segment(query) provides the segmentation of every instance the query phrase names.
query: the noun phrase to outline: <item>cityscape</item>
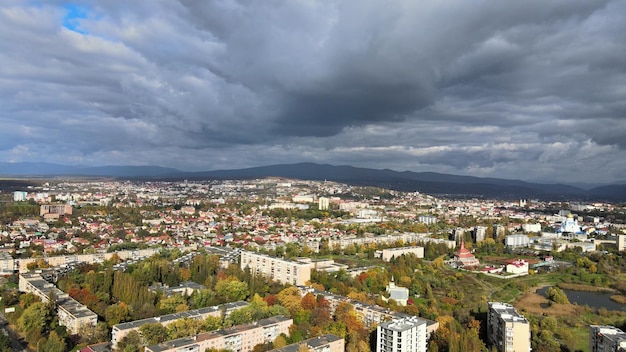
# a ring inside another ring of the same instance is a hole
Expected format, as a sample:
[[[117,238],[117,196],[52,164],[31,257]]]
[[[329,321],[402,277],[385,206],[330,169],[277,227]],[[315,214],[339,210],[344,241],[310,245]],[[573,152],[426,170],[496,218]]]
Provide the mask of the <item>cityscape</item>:
[[[243,180],[167,181],[92,179],[21,180],[23,189],[2,192],[0,272],[4,276],[2,303],[5,318],[3,348],[42,351],[231,351],[235,352],[308,351],[619,351],[625,347],[626,289],[622,279],[626,245],[626,218],[623,205],[600,202],[591,203],[529,200],[446,199],[415,192],[402,192],[376,187],[275,177]]]
[[[429,1],[401,0],[149,0],[1,0],[0,5],[0,352],[626,352],[626,0]]]

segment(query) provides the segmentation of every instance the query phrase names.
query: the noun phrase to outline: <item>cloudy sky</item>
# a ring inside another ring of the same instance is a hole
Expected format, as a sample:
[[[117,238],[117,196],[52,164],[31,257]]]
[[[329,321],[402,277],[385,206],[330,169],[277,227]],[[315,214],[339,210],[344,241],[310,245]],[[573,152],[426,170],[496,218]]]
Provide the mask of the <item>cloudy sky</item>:
[[[626,178],[626,1],[576,0],[475,1],[457,0],[343,0],[325,1],[303,0],[152,0],[148,1],[110,0],[2,0],[0,4],[0,161],[42,161],[74,165],[160,165],[190,171],[228,169],[283,163],[309,162],[533,180],[572,182],[614,182]]]

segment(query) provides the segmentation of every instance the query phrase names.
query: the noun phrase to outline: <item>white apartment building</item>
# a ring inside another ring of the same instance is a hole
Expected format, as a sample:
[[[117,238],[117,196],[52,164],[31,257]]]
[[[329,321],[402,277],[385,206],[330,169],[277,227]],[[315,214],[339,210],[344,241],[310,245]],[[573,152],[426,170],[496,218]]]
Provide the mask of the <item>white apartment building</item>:
[[[528,247],[530,243],[530,240],[528,236],[524,234],[517,234],[513,235],[510,235],[505,237],[505,245],[508,247],[514,248],[519,247]]]
[[[611,352],[626,351],[626,333],[619,329],[612,326],[608,326],[590,325],[590,336],[589,340],[590,346],[590,352]]]
[[[287,283],[295,285],[304,285],[311,279],[311,270],[315,265],[311,262],[303,262],[268,256],[263,254],[246,251],[241,251],[241,270],[249,267],[252,273],[256,273],[282,283],[285,284]]]
[[[27,199],[27,192],[21,191],[17,191],[13,192],[13,200],[16,202],[26,201]]]
[[[132,331],[138,331],[141,326],[148,323],[158,323],[164,326],[184,318],[191,319],[203,320],[210,316],[217,317],[221,317],[223,313],[226,317],[233,311],[244,307],[248,305],[248,303],[243,301],[239,301],[216,306],[207,307],[193,310],[170,314],[152,318],[148,318],[114,325],[111,332],[112,338],[111,343],[113,347],[116,347],[119,342]]]
[[[390,248],[376,251],[376,256],[387,262],[394,258],[397,258],[402,255],[407,254],[413,253],[417,258],[424,258],[424,247],[418,246],[413,246],[411,247],[404,247]]]
[[[377,333],[376,352],[425,352],[427,346],[426,321],[415,317],[407,317],[405,318],[399,318],[389,321],[381,323],[377,328]]]
[[[475,226],[472,233],[473,240],[477,243],[479,243],[485,240],[487,227],[481,226]]]
[[[289,328],[293,323],[293,319],[282,316],[276,316],[251,323],[235,326],[231,328],[218,330],[199,334],[192,336],[169,341],[159,344],[146,347],[144,352],[202,352],[208,349],[215,350],[228,350],[234,352],[249,352],[258,344],[272,343],[280,334],[289,335]]]
[[[489,307],[487,325],[488,338],[491,345],[496,347],[499,352],[529,352],[531,348],[530,324],[526,318],[518,313],[512,305],[506,303],[494,302],[488,302]]]

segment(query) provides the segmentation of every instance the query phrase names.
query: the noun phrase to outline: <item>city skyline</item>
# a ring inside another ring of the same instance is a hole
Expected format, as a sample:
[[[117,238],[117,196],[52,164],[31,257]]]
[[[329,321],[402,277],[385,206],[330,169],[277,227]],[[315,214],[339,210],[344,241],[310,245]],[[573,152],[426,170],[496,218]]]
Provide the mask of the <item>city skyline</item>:
[[[520,3],[484,2],[389,2],[376,1],[226,2],[153,1],[149,3],[116,1],[45,1],[7,0],[0,7],[0,162],[48,162],[69,165],[156,165],[190,171],[233,169],[287,163],[309,162],[397,170],[422,171],[536,181],[606,183],[623,181],[626,170],[626,107],[626,69],[623,62],[626,45],[620,36],[626,31],[626,1],[531,1]]]

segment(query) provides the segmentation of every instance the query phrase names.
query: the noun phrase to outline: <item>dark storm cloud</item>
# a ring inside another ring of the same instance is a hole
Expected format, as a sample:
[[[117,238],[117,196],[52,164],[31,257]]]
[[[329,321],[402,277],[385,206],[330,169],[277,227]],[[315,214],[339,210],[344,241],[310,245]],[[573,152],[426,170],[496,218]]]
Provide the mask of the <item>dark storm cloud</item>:
[[[147,2],[117,0],[73,2],[80,12],[73,12],[63,0],[51,0],[35,7],[23,0],[6,0],[0,6],[0,160],[41,160],[95,164],[158,164],[188,169],[231,168],[285,162],[311,161],[383,168],[423,170],[519,178],[519,168],[535,172],[533,178],[552,179],[557,169],[572,179],[591,180],[598,177],[584,170],[603,167],[605,180],[622,179],[626,168],[626,56],[626,1],[540,0],[519,2],[485,1],[224,1],[158,0]],[[570,160],[586,163],[584,169]]]

